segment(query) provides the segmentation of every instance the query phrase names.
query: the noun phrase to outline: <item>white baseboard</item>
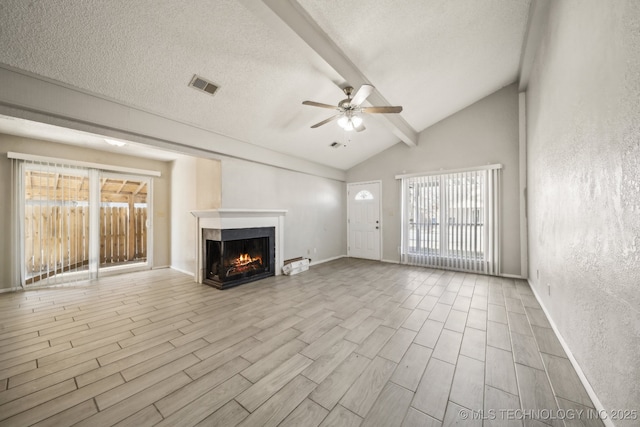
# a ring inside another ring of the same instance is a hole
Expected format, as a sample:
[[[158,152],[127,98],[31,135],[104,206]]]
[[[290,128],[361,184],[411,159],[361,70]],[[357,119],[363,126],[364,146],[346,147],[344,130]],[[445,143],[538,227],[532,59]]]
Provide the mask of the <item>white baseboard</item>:
[[[14,292],[16,291],[23,290],[23,288],[21,287],[10,287],[12,288],[8,288],[0,289],[0,293]]]
[[[346,255],[341,255],[337,256],[321,260],[317,261],[313,261],[308,265],[313,266],[336,260],[339,259],[347,257]]]
[[[517,279],[527,280],[527,278],[520,275],[508,274],[500,274],[500,277],[510,278]]]
[[[400,264],[400,261],[399,260],[395,260],[381,259],[381,262],[396,264]]]
[[[190,276],[192,277],[195,277],[195,273],[188,271],[184,270],[174,266],[170,266],[169,268],[171,269]]]
[[[534,287],[532,286],[531,281],[527,279],[529,285],[537,300],[545,314],[548,320],[560,343],[568,357],[586,391],[593,403],[597,412],[600,413],[607,413],[603,405],[597,396],[592,386],[591,386],[584,373],[571,351],[568,345],[560,333],[558,328]],[[609,417],[602,420],[606,427],[615,427],[615,425]]]

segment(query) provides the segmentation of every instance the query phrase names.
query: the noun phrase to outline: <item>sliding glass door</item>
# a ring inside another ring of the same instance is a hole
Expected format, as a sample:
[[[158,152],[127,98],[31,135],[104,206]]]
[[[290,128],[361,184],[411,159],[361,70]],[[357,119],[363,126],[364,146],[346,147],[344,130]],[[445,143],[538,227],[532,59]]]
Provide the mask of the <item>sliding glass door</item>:
[[[18,207],[21,280],[24,286],[54,284],[97,277],[99,270],[104,270],[148,265],[148,258],[151,178],[103,172],[99,170],[46,163],[25,161],[19,164],[18,174],[19,200]]]
[[[477,170],[468,170],[452,173],[415,175],[403,177],[403,231],[402,260],[408,264],[495,274],[500,273],[500,166],[496,165]]]
[[[102,174],[100,180],[100,268],[104,268],[139,263],[147,263],[147,231],[149,184],[148,180],[137,177],[127,177],[115,174]]]
[[[25,285],[54,280],[62,280],[64,276],[75,275],[81,278],[88,278],[89,268],[89,188],[87,171],[83,170],[53,165],[45,165],[25,164],[23,168],[23,234],[24,256],[23,260]]]

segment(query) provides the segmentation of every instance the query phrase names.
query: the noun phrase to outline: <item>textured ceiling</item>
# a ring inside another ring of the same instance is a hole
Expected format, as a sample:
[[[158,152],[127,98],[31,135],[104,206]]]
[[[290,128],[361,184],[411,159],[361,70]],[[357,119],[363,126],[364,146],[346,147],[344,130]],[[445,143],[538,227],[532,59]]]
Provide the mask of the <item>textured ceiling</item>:
[[[335,1],[299,0],[312,17],[365,74],[392,104],[404,105],[403,117],[417,130],[421,131],[442,119],[516,80],[530,1],[508,0],[378,0],[373,8],[369,0]]]
[[[347,83],[323,58],[304,46],[293,31],[282,31],[246,7],[247,1],[228,0],[179,2],[154,0],[68,0],[64,2],[5,0],[0,5],[0,63],[63,83],[132,106],[243,141],[344,170],[399,142],[385,122],[374,116],[365,117],[366,132],[345,134],[333,122],[314,130],[309,126],[331,115],[331,111],[300,105],[305,98],[334,105],[344,97],[338,86]],[[516,80],[530,0],[429,0],[399,1],[373,0],[326,1],[299,0],[300,4],[326,34],[392,105],[404,105],[402,116],[417,132]],[[195,72],[221,86],[213,98],[186,86]],[[348,145],[338,150],[327,147],[335,140]]]

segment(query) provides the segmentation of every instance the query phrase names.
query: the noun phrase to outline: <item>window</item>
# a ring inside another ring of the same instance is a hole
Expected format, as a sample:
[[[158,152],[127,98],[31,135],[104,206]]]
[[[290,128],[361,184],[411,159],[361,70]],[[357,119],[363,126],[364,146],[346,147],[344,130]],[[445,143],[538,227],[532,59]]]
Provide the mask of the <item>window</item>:
[[[499,255],[499,181],[501,166],[497,165],[483,169],[441,174],[427,174],[396,177],[402,178],[403,198],[402,263],[485,273],[498,275],[500,270]]]
[[[76,280],[85,280],[96,276],[99,270],[126,265],[146,266],[148,259],[147,249],[149,236],[148,229],[150,214],[150,195],[151,181],[150,177],[108,172],[97,169],[52,162],[35,161],[13,158],[15,229],[14,239],[19,250],[18,259],[14,260],[15,280],[24,286],[61,283]]]
[[[367,190],[360,190],[356,195],[354,199],[357,200],[373,200],[374,198],[373,194]]]

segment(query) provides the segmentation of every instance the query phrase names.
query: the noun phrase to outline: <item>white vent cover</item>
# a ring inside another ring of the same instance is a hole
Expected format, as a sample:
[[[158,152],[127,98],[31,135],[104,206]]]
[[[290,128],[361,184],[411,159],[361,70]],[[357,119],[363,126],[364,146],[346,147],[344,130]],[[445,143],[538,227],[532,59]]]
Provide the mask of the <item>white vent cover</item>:
[[[211,95],[215,94],[219,88],[217,85],[195,74],[189,84],[192,87],[201,91],[203,91]]]

